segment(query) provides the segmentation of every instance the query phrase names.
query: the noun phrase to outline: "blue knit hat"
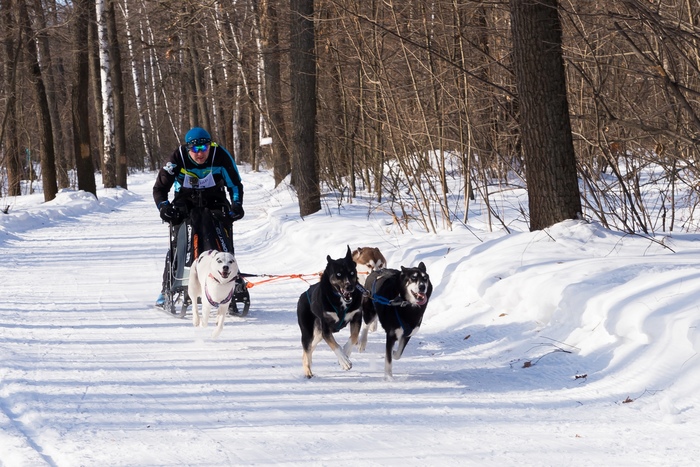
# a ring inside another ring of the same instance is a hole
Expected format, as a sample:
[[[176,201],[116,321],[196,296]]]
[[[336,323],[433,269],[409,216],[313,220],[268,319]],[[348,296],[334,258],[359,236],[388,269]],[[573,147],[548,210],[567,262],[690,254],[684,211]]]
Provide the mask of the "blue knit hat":
[[[211,141],[211,136],[207,131],[200,127],[192,127],[187,133],[185,137],[185,143],[188,145],[198,145],[209,144]]]

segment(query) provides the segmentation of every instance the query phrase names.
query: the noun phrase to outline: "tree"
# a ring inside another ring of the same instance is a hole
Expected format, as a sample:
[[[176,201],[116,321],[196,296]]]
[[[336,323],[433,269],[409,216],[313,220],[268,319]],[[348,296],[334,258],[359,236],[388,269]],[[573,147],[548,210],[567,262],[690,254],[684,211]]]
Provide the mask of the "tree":
[[[281,54],[279,40],[279,34],[277,8],[277,0],[261,0],[260,4],[261,28],[261,35],[263,51],[265,75],[266,100],[272,135],[273,168],[275,184],[276,186],[290,173],[291,169],[286,127],[284,118],[281,88],[282,79],[281,72]]]
[[[48,28],[43,5],[41,0],[34,0],[34,19],[37,31],[37,44],[39,48],[39,62],[42,69],[42,75],[45,81],[47,102],[51,124],[53,130],[54,150],[56,157],[58,184],[59,188],[67,188],[69,185],[68,170],[68,162],[66,159],[66,155],[63,151],[63,138],[61,128],[61,124],[58,107],[58,100],[59,88],[56,84],[57,79],[54,78],[53,62],[51,50],[49,45],[50,39],[47,32]]]
[[[291,15],[290,28],[290,79],[292,99],[292,177],[297,192],[301,217],[321,211],[319,177],[317,164],[316,143],[316,73],[315,36],[313,20],[314,13],[313,0],[290,0]]]
[[[562,55],[562,34],[558,11],[558,0],[510,0],[511,22],[513,41],[513,57],[520,109],[520,129],[526,169],[531,230],[540,230],[562,221],[579,217],[582,211],[569,113],[565,73]]]
[[[41,175],[45,201],[50,201],[54,199],[58,191],[56,173],[55,156],[53,138],[53,132],[51,124],[49,106],[44,82],[39,63],[39,57],[26,3],[20,0],[18,4],[19,8],[19,20],[24,42],[27,59],[28,70],[34,85],[34,94],[39,132]]]
[[[122,75],[121,54],[118,39],[116,20],[116,15],[115,0],[108,0],[107,11],[107,33],[109,48],[110,73],[112,86],[114,129],[114,144],[116,167],[116,181],[117,185],[125,189],[127,188],[127,182],[128,162],[127,162],[125,109],[124,88]]]
[[[103,184],[105,188],[113,188],[117,187],[115,144],[114,123],[114,104],[112,82],[110,72],[111,66],[109,52],[108,23],[107,6],[105,3],[111,0],[96,0],[97,31],[99,40],[100,76],[101,80],[103,126],[103,153],[102,160]]]
[[[131,72],[134,89],[134,99],[138,116],[139,126],[144,152],[144,165],[153,167],[153,152],[146,131],[147,128],[145,116],[148,109],[145,104],[139,70],[137,65],[136,52],[134,45],[134,39],[131,28],[128,0],[123,0],[121,6],[125,21],[125,26],[130,63]]]
[[[73,4],[75,12],[73,29],[74,33],[74,50],[73,54],[74,60],[73,77],[71,93],[71,102],[73,133],[73,145],[78,184],[79,189],[96,195],[96,187],[94,169],[91,151],[89,121],[88,117],[89,113],[88,93],[89,79],[88,28],[89,18],[90,0],[74,0]]]
[[[4,146],[4,161],[6,161],[8,184],[7,194],[12,197],[21,195],[22,164],[17,139],[16,104],[16,79],[18,63],[18,57],[20,50],[21,36],[16,39],[12,35],[18,35],[20,30],[9,27],[15,23],[12,14],[14,9],[12,0],[2,0],[0,4],[0,23],[4,36],[4,51],[3,70],[6,101],[0,134],[0,141]]]

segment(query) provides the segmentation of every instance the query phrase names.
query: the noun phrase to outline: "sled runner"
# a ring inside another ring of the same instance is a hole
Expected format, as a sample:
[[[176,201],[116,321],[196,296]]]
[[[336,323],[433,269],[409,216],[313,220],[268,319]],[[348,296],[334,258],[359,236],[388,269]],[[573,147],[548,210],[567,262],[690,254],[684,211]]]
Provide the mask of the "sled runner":
[[[188,209],[182,208],[190,214],[179,224],[170,224],[169,235],[170,241],[167,255],[164,282],[164,292],[165,302],[164,309],[174,315],[184,318],[191,303],[187,291],[190,267],[202,251],[213,250],[234,253],[232,234],[232,225],[235,220],[229,217],[227,207],[219,208],[210,208],[203,205],[201,196],[197,196],[198,200]],[[236,281],[234,292],[229,308],[229,315],[245,317],[250,309],[250,298],[246,280],[240,276]],[[242,310],[238,309],[238,304],[242,304]]]

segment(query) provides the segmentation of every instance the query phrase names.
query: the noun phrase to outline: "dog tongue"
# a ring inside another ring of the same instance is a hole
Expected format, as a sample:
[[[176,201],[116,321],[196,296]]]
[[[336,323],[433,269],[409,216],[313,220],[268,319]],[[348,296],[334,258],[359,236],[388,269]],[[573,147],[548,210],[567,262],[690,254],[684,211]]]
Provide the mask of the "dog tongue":
[[[427,299],[426,295],[422,294],[415,294],[415,298],[417,299],[417,303],[416,304],[420,306],[424,305],[426,303]]]

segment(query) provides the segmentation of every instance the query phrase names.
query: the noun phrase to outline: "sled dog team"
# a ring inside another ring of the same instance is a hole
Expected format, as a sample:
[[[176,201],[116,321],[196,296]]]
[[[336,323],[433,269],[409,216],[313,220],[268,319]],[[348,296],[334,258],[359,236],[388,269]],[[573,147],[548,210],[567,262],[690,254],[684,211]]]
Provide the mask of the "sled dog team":
[[[419,330],[432,290],[432,285],[424,263],[420,262],[417,267],[403,267],[399,270],[386,268],[386,260],[378,248],[370,247],[359,248],[352,252],[348,245],[346,257],[334,259],[327,255],[327,263],[318,283],[312,285],[298,298],[297,317],[301,335],[303,373],[308,378],[312,377],[312,355],[317,345],[324,340],[336,355],[341,368],[348,370],[353,366],[349,358],[354,347],[358,346],[360,352],[365,350],[369,332],[376,331],[378,321],[386,333],[385,362],[385,378],[392,378],[392,361],[400,358],[408,342]],[[189,278],[188,292],[192,301],[193,325],[205,327],[213,310],[217,312],[216,325],[212,337],[216,337],[221,333],[239,271],[235,257],[230,253],[211,250],[202,253],[192,265]],[[333,335],[348,326],[350,330],[350,338],[342,348]],[[202,318],[197,308],[198,298],[202,305]],[[360,334],[363,320],[365,325]]]

